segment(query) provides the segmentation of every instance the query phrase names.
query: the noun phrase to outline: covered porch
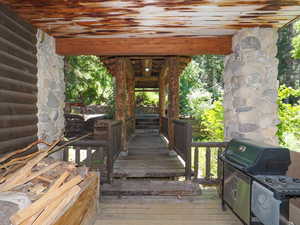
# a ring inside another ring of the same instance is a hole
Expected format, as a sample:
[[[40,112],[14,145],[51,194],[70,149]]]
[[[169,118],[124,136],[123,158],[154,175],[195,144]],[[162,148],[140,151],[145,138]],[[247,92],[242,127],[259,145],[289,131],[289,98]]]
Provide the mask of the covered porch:
[[[271,144],[278,145],[276,134],[278,121],[276,100],[278,87],[276,50],[277,30],[300,16],[300,1],[233,1],[229,0],[213,1],[88,1],[34,1],[2,0],[0,7],[0,80],[0,105],[1,153],[8,153],[25,146],[40,137],[50,143],[62,137],[65,129],[64,108],[64,65],[63,56],[76,55],[96,55],[101,59],[115,80],[115,110],[114,121],[96,121],[94,126],[88,128],[95,133],[89,143],[75,145],[75,160],[79,165],[82,161],[90,168],[93,152],[105,152],[106,162],[106,173],[108,183],[103,191],[107,193],[115,188],[114,196],[101,196],[96,217],[84,212],[81,217],[94,217],[88,220],[72,221],[72,225],[84,225],[121,224],[125,225],[168,224],[205,224],[236,225],[241,224],[230,211],[222,211],[217,189],[207,187],[219,184],[222,178],[221,167],[217,158],[225,148],[228,140],[235,138],[250,138]],[[224,116],[225,138],[224,142],[210,143],[198,143],[193,141],[191,125],[179,118],[179,83],[180,75],[193,56],[198,54],[215,54],[226,55],[224,74]],[[159,128],[157,134],[136,134],[135,91],[148,91],[159,92]],[[292,220],[297,224],[299,220],[299,203],[293,202],[290,207]],[[122,182],[136,182],[138,189],[124,190],[112,185]],[[158,186],[144,185],[138,187],[139,178],[146,179],[151,181],[157,179]],[[68,149],[55,154],[56,158],[68,160]],[[167,190],[157,189],[164,182],[177,182],[176,185],[166,185]],[[205,165],[199,165],[199,156],[203,152],[205,156]],[[213,159],[218,168],[213,172],[211,167]],[[85,160],[81,160],[81,151],[86,151]],[[293,156],[293,166],[300,160]],[[194,192],[195,183],[201,194]],[[107,130],[103,137],[102,127]],[[133,193],[141,193],[133,197]]]

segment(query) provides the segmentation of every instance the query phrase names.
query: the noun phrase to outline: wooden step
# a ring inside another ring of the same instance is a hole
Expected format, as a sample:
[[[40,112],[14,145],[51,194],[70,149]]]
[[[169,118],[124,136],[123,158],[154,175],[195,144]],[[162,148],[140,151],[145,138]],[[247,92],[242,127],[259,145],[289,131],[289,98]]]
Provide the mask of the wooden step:
[[[102,195],[129,196],[138,195],[145,196],[197,196],[201,194],[201,190],[198,184],[190,182],[181,181],[149,180],[142,180],[135,179],[131,180],[114,180],[113,184],[104,184],[102,187]]]
[[[136,129],[159,129],[159,125],[136,125]]]

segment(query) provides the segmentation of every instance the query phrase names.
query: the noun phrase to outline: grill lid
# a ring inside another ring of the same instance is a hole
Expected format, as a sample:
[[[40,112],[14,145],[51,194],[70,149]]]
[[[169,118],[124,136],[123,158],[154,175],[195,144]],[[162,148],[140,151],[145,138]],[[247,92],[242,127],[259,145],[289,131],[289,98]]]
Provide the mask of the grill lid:
[[[257,174],[285,174],[290,164],[290,155],[288,149],[263,143],[248,139],[232,139],[229,143],[226,149],[222,158],[231,164],[235,165],[237,167],[250,173]]]

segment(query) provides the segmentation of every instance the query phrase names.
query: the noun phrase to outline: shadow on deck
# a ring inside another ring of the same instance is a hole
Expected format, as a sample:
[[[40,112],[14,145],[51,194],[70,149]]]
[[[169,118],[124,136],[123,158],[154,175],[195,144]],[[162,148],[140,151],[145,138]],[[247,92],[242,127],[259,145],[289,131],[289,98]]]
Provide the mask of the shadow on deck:
[[[185,172],[184,166],[181,162],[178,157],[169,155],[169,151],[166,144],[158,134],[152,133],[137,133],[132,139],[129,143],[128,148],[128,156],[119,156],[119,157],[114,164],[114,177],[125,178],[174,178],[184,176]]]
[[[223,212],[220,201],[215,187],[205,188],[201,189],[199,184],[188,181],[180,181],[179,177],[185,176],[185,170],[184,166],[177,156],[169,156],[169,151],[166,145],[162,139],[158,134],[150,133],[139,133],[129,142],[129,152],[128,156],[120,156],[116,161],[114,167],[114,174],[115,178],[125,178],[123,179],[114,179],[113,184],[104,184],[101,188],[102,197],[101,197],[99,213],[95,225],[158,225],[158,224],[171,225],[242,225],[232,214],[229,210]]]
[[[224,212],[221,208],[220,199],[218,199],[215,189],[211,188],[207,189],[204,189],[202,195],[194,196],[125,196],[103,196],[100,203],[100,208],[95,225],[156,225],[160,224],[169,225],[241,225],[237,218],[228,210]]]

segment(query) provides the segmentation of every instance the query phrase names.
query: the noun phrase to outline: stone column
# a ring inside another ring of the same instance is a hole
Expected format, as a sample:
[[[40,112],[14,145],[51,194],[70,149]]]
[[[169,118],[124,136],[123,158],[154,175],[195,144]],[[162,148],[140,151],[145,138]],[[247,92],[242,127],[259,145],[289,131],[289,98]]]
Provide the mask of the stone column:
[[[42,31],[38,29],[37,36],[37,65],[38,71],[37,75],[38,79],[38,98],[37,102],[38,112],[38,137],[45,140],[50,143],[59,138],[63,135],[64,131],[64,105],[65,97],[64,90],[65,92],[64,71],[64,64],[63,57],[56,54],[55,49],[55,40]],[[56,154],[56,158],[60,158],[60,154]],[[43,148],[43,145],[38,147]]]
[[[269,28],[252,28],[248,29],[243,29],[236,34],[233,39],[233,53],[225,58],[224,84],[224,105],[225,135],[225,139],[237,138],[241,137],[248,138],[272,144],[278,144],[276,133],[277,129],[276,126],[279,122],[277,114],[277,91],[279,84],[277,80],[278,70],[278,60],[276,59],[277,49],[276,43],[278,37],[277,30]]]

